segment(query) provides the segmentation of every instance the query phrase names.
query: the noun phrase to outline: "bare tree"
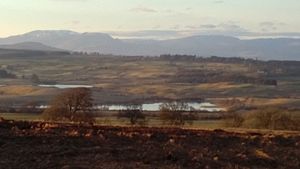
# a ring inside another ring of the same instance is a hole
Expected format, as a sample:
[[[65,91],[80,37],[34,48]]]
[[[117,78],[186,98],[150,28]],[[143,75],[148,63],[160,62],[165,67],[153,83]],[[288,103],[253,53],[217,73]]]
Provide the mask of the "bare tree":
[[[173,102],[169,103],[164,103],[161,105],[160,106],[160,117],[163,122],[163,123],[167,123],[170,125],[183,125],[187,122],[192,123],[194,119],[195,121],[197,118],[197,117],[194,112],[195,111],[190,111],[191,109],[188,105],[188,104],[181,102]]]
[[[239,127],[250,128],[261,129],[282,130],[300,130],[300,120],[297,119],[297,113],[285,109],[273,107],[263,107],[256,110],[248,112],[227,112],[224,120],[226,126],[229,127]]]
[[[37,84],[39,84],[41,82],[39,76],[35,74],[32,74],[30,78],[31,82]]]
[[[5,122],[5,119],[4,118],[0,116],[0,122]]]
[[[94,119],[92,115],[93,107],[92,93],[90,89],[86,88],[76,88],[74,89],[70,89],[62,93],[53,99],[51,103],[48,108],[44,111],[43,115],[46,120],[52,120],[56,121],[57,120],[62,121],[85,122],[94,122]]]
[[[120,110],[118,113],[118,118],[127,118],[129,120],[131,125],[135,125],[137,124],[141,125],[145,125],[146,121],[146,118],[142,111],[143,111],[141,105],[129,105],[131,106],[126,106],[128,107],[124,110]]]
[[[300,124],[295,115],[295,111],[294,113],[287,111],[289,110],[273,107],[266,107],[257,110],[253,112],[248,113],[245,120],[244,125],[245,127],[256,128],[260,129],[260,128],[264,129],[281,130],[300,130]]]

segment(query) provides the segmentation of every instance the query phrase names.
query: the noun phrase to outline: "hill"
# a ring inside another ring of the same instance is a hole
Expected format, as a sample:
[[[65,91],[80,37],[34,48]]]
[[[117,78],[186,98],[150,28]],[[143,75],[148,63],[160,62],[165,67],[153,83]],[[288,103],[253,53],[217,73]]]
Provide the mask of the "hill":
[[[39,57],[44,57],[46,56],[51,58],[64,56],[69,55],[70,55],[70,52],[66,51],[49,51],[35,50],[29,49],[31,50],[19,49],[4,49],[0,47],[0,58],[8,58],[12,59],[17,58],[21,58],[26,57],[26,59]]]
[[[66,51],[64,50],[52,47],[47,46],[41,43],[35,42],[22,42],[20,43],[5,45],[0,45],[0,49],[1,49],[24,50],[41,51]]]

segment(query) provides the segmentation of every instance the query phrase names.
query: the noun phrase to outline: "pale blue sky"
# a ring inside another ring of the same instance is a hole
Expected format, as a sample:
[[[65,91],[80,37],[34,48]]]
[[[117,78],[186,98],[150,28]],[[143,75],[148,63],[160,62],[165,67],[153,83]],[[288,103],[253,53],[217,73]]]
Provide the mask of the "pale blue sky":
[[[239,36],[263,36],[267,35],[278,36],[298,36],[300,29],[300,0],[0,0],[0,37],[23,33],[35,30],[61,29],[82,32],[109,32],[115,36],[124,37],[130,37],[138,30],[140,36],[147,36],[151,37],[153,34],[161,36],[181,36],[197,34],[221,34]]]

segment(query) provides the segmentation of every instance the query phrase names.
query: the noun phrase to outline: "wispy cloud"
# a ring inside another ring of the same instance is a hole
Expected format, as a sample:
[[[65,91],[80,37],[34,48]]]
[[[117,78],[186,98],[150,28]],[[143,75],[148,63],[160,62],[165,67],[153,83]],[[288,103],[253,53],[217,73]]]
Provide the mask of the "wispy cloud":
[[[63,2],[83,2],[92,1],[90,0],[48,0],[50,1]]]
[[[80,21],[76,20],[74,20],[70,22],[74,25],[76,25],[80,24]]]
[[[142,6],[138,6],[140,7],[133,8],[129,11],[136,12],[143,12],[150,13],[154,13],[158,12],[158,11],[152,8]]]
[[[140,31],[122,31],[106,32],[115,37],[133,39],[131,38],[144,39],[166,39],[179,37],[183,36],[181,35],[181,31],[169,30],[142,30]]]
[[[268,21],[266,22],[261,22],[259,25],[262,31],[264,32],[268,32],[278,30],[278,28],[279,28],[286,25],[285,23],[279,22],[274,22]]]
[[[106,32],[115,37],[129,39],[166,39],[181,38],[190,36],[205,35],[220,35],[236,37],[248,39],[252,39],[261,37],[265,37],[270,38],[277,37],[300,38],[300,32],[277,32],[273,31],[267,32],[257,32],[248,30],[237,24],[222,23],[217,25],[210,25],[210,24],[195,26],[179,26],[186,29],[175,29],[170,26],[170,29],[158,30],[148,30],[134,31]],[[268,25],[266,22],[262,25]]]
[[[225,2],[222,0],[214,0],[213,3],[217,4],[221,4]]]
[[[209,29],[213,29],[217,28],[217,25],[211,24],[204,24],[199,26],[202,28]]]

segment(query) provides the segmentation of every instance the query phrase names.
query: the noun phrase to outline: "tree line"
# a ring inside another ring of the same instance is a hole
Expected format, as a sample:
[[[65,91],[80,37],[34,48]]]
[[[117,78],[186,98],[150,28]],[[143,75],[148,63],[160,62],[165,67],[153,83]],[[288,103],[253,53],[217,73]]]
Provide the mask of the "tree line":
[[[51,102],[49,106],[43,113],[43,119],[51,121],[66,121],[84,123],[95,123],[94,109],[91,89],[85,88],[76,88],[74,89],[69,89],[54,98]],[[166,124],[171,125],[183,125],[187,123],[193,123],[191,122],[198,119],[196,113],[189,108],[187,103],[177,102],[172,102],[170,103],[165,103],[160,106],[160,111],[159,116],[162,121]],[[126,118],[131,125],[145,125],[147,122],[146,116],[143,112],[142,105],[129,105],[126,109],[118,111],[117,118]],[[186,111],[190,109],[192,111]]]

